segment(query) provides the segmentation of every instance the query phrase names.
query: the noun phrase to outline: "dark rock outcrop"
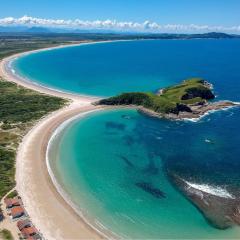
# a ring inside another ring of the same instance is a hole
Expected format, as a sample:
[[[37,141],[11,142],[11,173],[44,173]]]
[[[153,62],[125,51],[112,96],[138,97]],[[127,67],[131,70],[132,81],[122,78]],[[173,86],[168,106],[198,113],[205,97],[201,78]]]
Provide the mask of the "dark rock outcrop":
[[[192,99],[198,97],[202,98],[203,99],[210,100],[215,98],[214,94],[212,92],[209,88],[190,88],[186,90],[186,94],[183,95],[181,99],[182,100],[187,100]]]
[[[178,103],[177,102],[176,109],[178,113],[181,112],[192,112],[191,108],[185,104],[183,104]]]
[[[204,189],[199,188],[195,187],[184,180],[178,176],[173,174],[169,175],[171,182],[175,185],[177,189],[181,191],[186,197],[190,201],[198,208],[208,222],[213,226],[219,229],[226,229],[235,225],[240,225],[240,199],[236,197],[229,194],[223,195],[225,194],[214,194],[209,191],[204,191]]]

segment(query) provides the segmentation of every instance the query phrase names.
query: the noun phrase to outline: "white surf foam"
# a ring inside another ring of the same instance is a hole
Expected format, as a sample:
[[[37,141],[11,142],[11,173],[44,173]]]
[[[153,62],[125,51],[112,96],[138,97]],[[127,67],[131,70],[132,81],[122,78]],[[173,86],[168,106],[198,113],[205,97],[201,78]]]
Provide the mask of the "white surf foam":
[[[240,102],[232,102],[237,105],[229,106],[219,109],[215,110],[210,110],[205,113],[201,116],[197,118],[183,118],[182,120],[187,122],[190,121],[188,122],[193,122],[197,123],[198,122],[207,116],[213,113],[219,112],[222,111],[229,111],[231,109],[235,108],[240,105]],[[221,100],[224,101],[229,101],[227,100]]]
[[[235,199],[235,196],[234,196],[225,189],[218,186],[216,186],[205,184],[201,184],[193,183],[183,180],[188,186],[197,190],[199,190],[206,193],[220,197],[224,198]]]

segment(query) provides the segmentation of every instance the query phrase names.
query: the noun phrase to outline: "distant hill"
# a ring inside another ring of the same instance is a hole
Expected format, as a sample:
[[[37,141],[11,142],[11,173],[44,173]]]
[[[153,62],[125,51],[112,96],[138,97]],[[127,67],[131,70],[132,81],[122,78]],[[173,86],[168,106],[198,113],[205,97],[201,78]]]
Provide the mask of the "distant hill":
[[[240,35],[233,34],[229,34],[217,32],[213,32],[196,34],[191,34],[157,33],[151,33],[129,32],[120,32],[111,30],[97,29],[80,29],[58,28],[36,27],[13,26],[0,26],[0,33],[16,33],[39,34],[97,34],[101,35],[107,34],[111,34],[128,37],[129,38],[137,38],[164,39],[199,39],[197,38],[205,39],[209,38],[213,39],[234,38],[240,38]]]
[[[236,36],[224,33],[216,32],[209,32],[211,33],[197,34],[193,34],[189,35],[190,37],[195,38],[233,38]]]
[[[49,28],[37,27],[30,27],[32,28],[27,28],[25,31],[25,32],[30,33],[48,33],[52,32]]]

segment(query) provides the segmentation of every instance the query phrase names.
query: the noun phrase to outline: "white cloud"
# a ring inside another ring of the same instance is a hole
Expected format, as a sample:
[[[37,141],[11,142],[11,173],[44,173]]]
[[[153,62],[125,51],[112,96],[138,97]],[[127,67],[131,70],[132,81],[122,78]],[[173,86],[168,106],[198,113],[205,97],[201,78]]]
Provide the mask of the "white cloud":
[[[198,25],[194,24],[186,25],[176,24],[172,24],[160,25],[159,23],[148,21],[142,23],[136,22],[124,22],[113,20],[109,20],[100,21],[102,20],[88,21],[83,21],[79,19],[71,20],[55,19],[51,19],[37,18],[28,16],[24,16],[20,18],[8,17],[0,19],[0,26],[31,26],[54,27],[59,27],[79,29],[104,29],[124,31],[129,31],[152,32],[177,32],[207,32],[214,31],[219,32],[240,33],[240,25],[227,27],[221,26]]]

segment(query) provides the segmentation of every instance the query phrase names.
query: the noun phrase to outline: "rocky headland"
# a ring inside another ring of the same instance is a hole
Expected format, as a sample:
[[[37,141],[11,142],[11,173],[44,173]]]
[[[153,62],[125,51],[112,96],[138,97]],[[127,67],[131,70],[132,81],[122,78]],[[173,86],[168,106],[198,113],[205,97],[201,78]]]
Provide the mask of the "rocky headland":
[[[129,106],[133,106],[137,107],[139,111],[146,114],[151,116],[165,118],[173,120],[188,119],[195,119],[199,118],[207,113],[211,111],[215,111],[228,108],[230,107],[239,106],[240,104],[229,101],[213,101],[215,97],[212,84],[209,83],[203,79],[197,78],[193,78],[184,81],[180,84],[158,90],[156,94],[152,93],[135,92],[127,93],[123,93],[123,94],[98,101],[96,104],[101,105]]]

